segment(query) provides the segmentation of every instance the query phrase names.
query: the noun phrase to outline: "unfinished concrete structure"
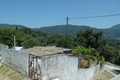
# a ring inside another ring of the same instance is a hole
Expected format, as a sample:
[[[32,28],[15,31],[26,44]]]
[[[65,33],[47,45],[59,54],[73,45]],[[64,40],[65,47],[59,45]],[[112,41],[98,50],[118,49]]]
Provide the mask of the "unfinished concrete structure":
[[[34,48],[33,48],[26,50],[29,54],[29,58],[28,63],[29,64],[28,68],[29,66],[28,71],[29,73],[28,74],[30,79],[33,80],[43,80],[44,78],[48,78],[48,73],[49,73],[53,73],[51,72],[56,73],[52,71],[56,71],[55,69],[57,68],[54,68],[58,65],[56,64],[60,62],[57,62],[58,55],[61,56],[64,54],[72,53],[71,52],[71,50],[69,49],[60,48],[56,47],[36,47]],[[54,78],[58,76],[59,75],[54,76],[56,75],[52,76],[51,78]],[[50,71],[48,72],[48,70],[52,70]]]
[[[27,77],[28,76],[30,80],[95,80],[99,79],[100,76],[100,80],[117,80],[119,79],[119,76],[118,71],[116,75],[115,72],[116,74],[116,70],[120,70],[120,67],[115,66],[110,64],[105,63],[102,69],[99,68],[99,65],[95,65],[92,67],[85,69],[79,68],[79,64],[81,64],[82,63],[80,59],[77,57],[70,55],[71,51],[70,49],[66,49],[57,47],[46,46],[48,47],[35,47],[27,49],[22,49],[24,50],[17,51],[13,49],[4,48],[0,48],[0,52],[1,60],[2,63],[21,73]],[[103,79],[101,79],[101,75],[102,77]],[[97,79],[95,79],[96,77]]]
[[[97,68],[93,67],[86,69],[82,69],[78,68],[79,62],[79,61],[78,57],[71,56],[71,50],[69,49],[60,48],[56,47],[35,47],[37,48],[33,48],[26,50],[29,54],[29,63],[28,61],[29,67],[28,69],[29,75],[30,80],[93,80],[96,69]]]

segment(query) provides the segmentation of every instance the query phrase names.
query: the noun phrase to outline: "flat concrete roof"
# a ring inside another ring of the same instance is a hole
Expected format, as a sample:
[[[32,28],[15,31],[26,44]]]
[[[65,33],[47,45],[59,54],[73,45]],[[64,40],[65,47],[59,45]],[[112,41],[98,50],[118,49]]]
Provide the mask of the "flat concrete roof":
[[[71,49],[68,49],[54,46],[47,46],[43,47],[39,46],[41,47],[35,47],[24,50],[28,52],[28,54],[30,54],[36,56],[45,56],[49,55],[62,54],[62,53],[71,51]]]

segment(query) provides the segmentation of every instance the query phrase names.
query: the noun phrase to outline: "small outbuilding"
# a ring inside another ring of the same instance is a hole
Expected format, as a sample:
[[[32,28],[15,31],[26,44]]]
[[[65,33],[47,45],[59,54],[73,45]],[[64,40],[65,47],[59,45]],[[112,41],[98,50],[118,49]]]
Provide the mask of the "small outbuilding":
[[[63,67],[62,63],[60,64],[62,65],[58,65],[59,63],[58,59],[60,60],[58,57],[62,56],[61,57],[64,55],[70,55],[71,53],[71,49],[66,49],[58,47],[52,46],[49,46],[45,47],[37,47],[26,49],[27,53],[29,53],[29,59],[28,66],[29,64],[28,70],[29,78],[32,80],[61,80],[56,76],[60,76],[57,74],[55,76],[55,72],[57,73],[61,71],[56,71],[56,69],[60,69],[57,67],[61,67],[59,66]],[[62,61],[63,61],[63,65],[64,63],[64,59],[61,59],[61,60]]]
[[[96,66],[94,66],[87,68],[81,68],[78,66],[82,63],[85,63],[86,65],[86,61],[81,61],[81,58],[76,56],[71,55],[72,51],[71,49],[67,49],[53,46],[48,46],[42,47],[38,46],[40,47],[36,47],[25,49],[23,49],[19,51],[17,51],[14,49],[1,49],[0,54],[4,63],[5,64],[11,67],[17,71],[21,73],[29,78],[28,80],[93,80],[94,77],[96,73]]]
[[[79,58],[71,55],[72,51],[71,49],[67,49],[53,46],[48,46],[46,47],[36,47],[27,49],[26,52],[29,53],[28,68],[28,72],[30,80],[88,80],[93,79],[93,77],[95,73],[95,67],[90,68],[86,69],[81,69],[78,67],[80,60],[79,62]]]

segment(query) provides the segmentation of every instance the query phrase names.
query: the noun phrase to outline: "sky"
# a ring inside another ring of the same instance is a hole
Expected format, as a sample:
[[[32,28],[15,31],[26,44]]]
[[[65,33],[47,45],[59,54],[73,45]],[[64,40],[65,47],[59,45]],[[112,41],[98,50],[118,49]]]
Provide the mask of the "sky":
[[[101,18],[82,19],[72,19],[71,17],[78,17],[95,16],[104,15],[120,13],[120,0],[0,0],[0,24],[13,24],[24,25],[30,27],[39,27],[55,25],[60,25],[65,24],[66,18],[66,16],[68,16],[71,18],[69,22],[70,24],[77,25],[87,25],[98,28],[107,28],[117,24],[120,24],[120,16],[116,16]]]

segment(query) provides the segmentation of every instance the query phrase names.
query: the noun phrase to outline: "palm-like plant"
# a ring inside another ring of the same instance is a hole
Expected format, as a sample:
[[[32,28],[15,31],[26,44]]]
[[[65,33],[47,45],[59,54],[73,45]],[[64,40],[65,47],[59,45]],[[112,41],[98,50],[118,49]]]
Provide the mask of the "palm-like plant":
[[[83,56],[86,58],[88,58],[86,59],[90,62],[88,63],[93,63],[93,62],[100,65],[102,68],[102,66],[105,62],[105,61],[104,57],[100,55],[100,53],[95,50],[96,49],[91,48],[77,47],[74,49],[73,50],[73,55],[78,56],[78,57],[82,55]]]

